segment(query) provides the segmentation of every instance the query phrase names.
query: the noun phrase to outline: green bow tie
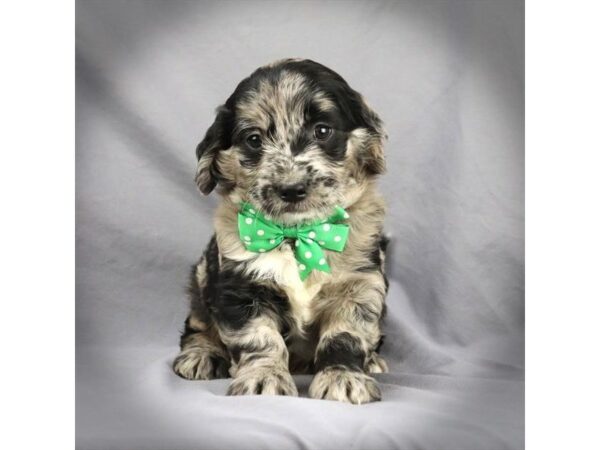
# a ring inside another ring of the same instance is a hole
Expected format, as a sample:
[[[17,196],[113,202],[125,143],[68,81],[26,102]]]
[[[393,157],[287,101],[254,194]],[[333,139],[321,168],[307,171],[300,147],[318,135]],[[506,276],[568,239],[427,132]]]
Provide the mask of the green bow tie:
[[[239,235],[247,250],[254,252],[263,253],[278,247],[284,239],[289,238],[295,239],[295,256],[298,263],[299,273],[301,280],[305,280],[314,269],[329,273],[331,269],[324,255],[323,248],[339,252],[343,250],[348,237],[349,225],[336,223],[349,218],[348,213],[342,208],[336,205],[334,214],[326,220],[316,222],[309,224],[286,227],[278,224],[266,218],[250,205],[244,202],[238,215],[238,223]]]

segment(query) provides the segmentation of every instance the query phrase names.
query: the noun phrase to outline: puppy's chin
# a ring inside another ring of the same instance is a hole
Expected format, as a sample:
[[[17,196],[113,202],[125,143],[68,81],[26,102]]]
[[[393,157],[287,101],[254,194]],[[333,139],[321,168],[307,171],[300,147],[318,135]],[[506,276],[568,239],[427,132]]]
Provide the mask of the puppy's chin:
[[[335,205],[331,205],[320,202],[315,202],[308,199],[295,203],[287,203],[279,201],[275,203],[271,203],[267,205],[259,204],[255,205],[265,216],[276,222],[284,225],[291,226],[303,223],[308,223],[328,218],[334,211]]]
[[[312,222],[326,219],[332,215],[337,205],[344,207],[350,206],[345,198],[319,199],[311,195],[307,199],[294,203],[287,203],[272,197],[263,202],[251,194],[251,191],[244,191],[237,189],[225,196],[232,206],[237,209],[241,204],[246,202],[250,204],[257,210],[270,220],[283,225],[292,226],[299,224]]]
[[[316,221],[325,219],[331,215],[333,208],[327,210],[322,209],[316,210],[312,210],[289,212],[283,212],[277,215],[274,219],[275,221],[289,226],[304,223],[308,223]]]

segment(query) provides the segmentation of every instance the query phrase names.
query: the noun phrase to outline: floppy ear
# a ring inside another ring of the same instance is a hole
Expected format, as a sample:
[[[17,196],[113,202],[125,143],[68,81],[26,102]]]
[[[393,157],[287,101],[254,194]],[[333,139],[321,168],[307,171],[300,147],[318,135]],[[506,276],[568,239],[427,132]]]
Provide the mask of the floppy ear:
[[[220,179],[220,174],[216,162],[216,158],[219,151],[227,149],[231,146],[231,121],[232,113],[224,106],[217,108],[217,115],[214,122],[207,131],[204,138],[198,145],[196,149],[196,154],[198,161],[195,179],[196,183],[203,194],[208,195],[215,187]]]
[[[355,106],[358,112],[358,121],[361,126],[367,130],[367,134],[361,139],[362,143],[361,148],[357,154],[357,160],[364,170],[369,175],[378,175],[385,172],[386,166],[383,146],[384,142],[387,138],[382,122],[378,115],[368,106],[360,94],[357,94],[356,102]]]

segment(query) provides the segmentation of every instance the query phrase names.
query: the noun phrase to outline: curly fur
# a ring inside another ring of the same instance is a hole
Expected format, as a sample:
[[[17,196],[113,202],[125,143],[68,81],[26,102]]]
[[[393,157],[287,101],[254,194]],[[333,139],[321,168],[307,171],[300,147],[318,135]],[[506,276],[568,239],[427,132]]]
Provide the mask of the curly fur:
[[[309,390],[310,397],[358,403],[380,400],[381,395],[375,380],[367,374],[385,372],[388,366],[378,353],[382,340],[381,327],[388,284],[384,272],[384,257],[387,241],[382,234],[385,206],[376,189],[375,178],[384,171],[383,141],[386,137],[379,117],[338,74],[314,61],[287,59],[262,67],[241,82],[225,104],[218,108],[216,119],[195,151],[198,159],[196,182],[205,195],[217,188],[222,198],[215,216],[215,234],[199,263],[193,267],[190,286],[191,309],[181,341],[181,351],[173,366],[176,373],[187,379],[207,379],[231,375],[230,395],[263,394],[298,395],[290,372],[316,373]],[[349,211],[350,235],[343,253],[325,252],[333,273],[314,271],[303,283],[299,278],[292,242],[286,241],[270,252],[261,255],[247,251],[240,241],[237,229],[238,204],[248,201],[275,221],[288,225],[326,218],[337,204]],[[296,203],[285,202],[278,194],[278,187],[302,182],[307,188],[307,197]],[[326,139],[317,139],[313,129],[323,123],[333,131]],[[249,146],[247,137],[257,133],[261,138],[260,149]]]

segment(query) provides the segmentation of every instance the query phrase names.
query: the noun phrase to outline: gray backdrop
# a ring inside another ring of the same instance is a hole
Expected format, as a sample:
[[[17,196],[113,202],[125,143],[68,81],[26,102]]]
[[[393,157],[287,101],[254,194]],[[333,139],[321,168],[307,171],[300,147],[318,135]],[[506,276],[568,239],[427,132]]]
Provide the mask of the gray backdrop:
[[[81,449],[372,449],[515,449],[523,447],[523,194],[524,186],[523,113],[523,1],[488,1],[319,2],[79,1],[77,8],[77,446]],[[386,226],[393,236],[389,270],[391,285],[384,351],[392,372],[378,376],[383,389],[383,402],[359,406],[307,399],[308,376],[296,377],[302,398],[224,396],[228,381],[192,382],[179,379],[169,370],[187,308],[184,291],[189,265],[196,260],[211,235],[211,217],[218,197],[202,197],[194,185],[195,147],[212,121],[214,108],[225,100],[239,81],[261,64],[287,56],[312,58],[334,69],[367,98],[386,123],[390,138],[387,147],[389,171],[379,182],[390,207]]]

